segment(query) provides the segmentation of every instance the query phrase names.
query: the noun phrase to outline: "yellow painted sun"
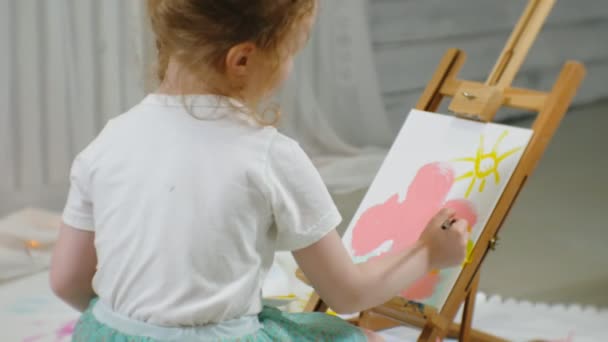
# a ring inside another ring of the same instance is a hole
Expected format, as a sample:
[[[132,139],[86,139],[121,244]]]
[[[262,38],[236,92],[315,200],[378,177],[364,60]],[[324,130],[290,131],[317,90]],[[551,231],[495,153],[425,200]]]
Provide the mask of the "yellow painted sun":
[[[500,154],[498,150],[502,142],[509,133],[506,129],[497,140],[490,152],[484,152],[484,135],[480,135],[480,142],[475,157],[469,157],[459,158],[452,160],[455,162],[470,162],[474,164],[474,169],[457,177],[454,181],[462,181],[470,178],[471,180],[469,185],[465,194],[465,198],[469,197],[478,180],[480,181],[479,188],[478,187],[479,192],[483,192],[485,188],[488,177],[493,176],[496,184],[499,184],[500,180],[499,166],[501,162],[521,150],[523,147],[517,147]]]

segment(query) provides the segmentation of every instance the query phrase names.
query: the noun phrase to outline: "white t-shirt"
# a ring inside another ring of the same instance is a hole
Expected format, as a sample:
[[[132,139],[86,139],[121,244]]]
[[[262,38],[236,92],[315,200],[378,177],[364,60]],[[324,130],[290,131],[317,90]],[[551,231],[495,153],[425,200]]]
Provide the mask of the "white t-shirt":
[[[166,326],[193,326],[220,322],[259,313],[261,309],[261,290],[264,278],[272,263],[275,250],[297,250],[313,244],[337,226],[341,218],[322,180],[310,160],[296,142],[281,134],[274,128],[260,126],[234,106],[213,96],[172,96],[152,94],[126,113],[110,121],[96,139],[76,157],[71,170],[71,187],[63,216],[66,225],[94,232],[98,263],[92,286],[102,302],[117,313],[149,323]]]

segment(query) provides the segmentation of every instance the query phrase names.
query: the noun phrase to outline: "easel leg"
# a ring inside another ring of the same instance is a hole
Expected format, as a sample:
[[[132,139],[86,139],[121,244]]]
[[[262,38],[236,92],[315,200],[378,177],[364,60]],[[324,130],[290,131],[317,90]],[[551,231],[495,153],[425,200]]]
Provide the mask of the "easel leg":
[[[433,327],[429,325],[427,325],[423,328],[422,332],[417,341],[420,342],[432,342],[441,341],[443,340],[443,336],[439,334],[439,333],[436,328]]]
[[[316,292],[313,292],[303,311],[304,312],[323,312],[327,311],[328,307]]]
[[[370,310],[361,313],[358,318],[356,326],[357,325],[362,328],[368,329],[374,331],[378,331],[392,328],[402,326],[403,322],[398,321],[376,313]]]
[[[478,272],[474,278],[472,282],[464,304],[463,315],[461,324],[460,328],[460,332],[459,341],[466,342],[471,341],[471,336],[473,315],[480,276]]]
[[[452,338],[458,338],[459,341],[464,342],[507,342],[507,340],[479,331],[477,331],[472,328],[473,314],[475,307],[475,301],[478,289],[480,275],[476,274],[473,279],[469,291],[465,297],[462,320],[461,324],[452,323],[447,330],[447,337]],[[434,342],[438,339],[442,339],[445,336],[437,328],[432,326],[428,324],[423,329],[422,333],[418,341],[430,342]]]

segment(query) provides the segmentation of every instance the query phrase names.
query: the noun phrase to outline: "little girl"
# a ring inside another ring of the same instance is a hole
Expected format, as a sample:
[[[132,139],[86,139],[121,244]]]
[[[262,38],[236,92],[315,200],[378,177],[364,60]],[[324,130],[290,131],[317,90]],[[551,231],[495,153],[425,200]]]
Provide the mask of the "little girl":
[[[454,212],[444,209],[431,220],[416,246],[361,264],[353,264],[335,229],[341,218],[313,164],[296,142],[278,132],[266,117],[279,111],[259,110],[263,100],[268,98],[288,75],[295,55],[305,45],[315,16],[316,0],[148,0],[147,5],[158,48],[160,88],[132,109],[110,121],[96,139],[73,160],[71,186],[51,269],[51,285],[56,294],[83,314],[74,331],[75,341],[363,341],[378,338],[335,317],[320,313],[289,314],[261,305],[261,287],[276,250],[290,250],[319,295],[338,313],[352,313],[381,304],[431,270],[459,264],[465,256],[466,222],[458,219],[449,230],[441,229],[442,223],[453,218]]]

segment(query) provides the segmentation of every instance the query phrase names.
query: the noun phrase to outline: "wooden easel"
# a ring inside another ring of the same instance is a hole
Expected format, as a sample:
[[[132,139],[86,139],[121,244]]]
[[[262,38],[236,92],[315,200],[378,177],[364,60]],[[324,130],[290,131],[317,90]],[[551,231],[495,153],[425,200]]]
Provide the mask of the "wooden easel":
[[[457,338],[461,341],[481,341],[496,342],[505,340],[472,329],[471,324],[479,280],[479,270],[488,251],[496,247],[498,231],[510,210],[517,196],[548,145],[573,99],[585,73],[584,65],[570,60],[564,65],[552,91],[546,92],[510,87],[556,0],[530,0],[490,75],[485,83],[457,79],[456,77],[466,58],[465,53],[457,49],[450,49],[444,56],[417,104],[416,109],[433,112],[438,109],[444,97],[453,97],[449,110],[461,117],[484,122],[491,122],[499,109],[504,106],[539,113],[532,127],[534,133],[530,142],[480,237],[472,253],[471,262],[464,267],[443,308],[439,311],[410,302],[400,297],[396,297],[383,305],[363,312],[353,323],[374,330],[378,330],[404,324],[422,327],[422,332],[418,341],[435,341],[446,336]],[[314,293],[304,311],[327,311],[327,305]],[[453,323],[456,314],[464,302],[464,307],[461,325]],[[299,277],[305,280],[300,272]]]

